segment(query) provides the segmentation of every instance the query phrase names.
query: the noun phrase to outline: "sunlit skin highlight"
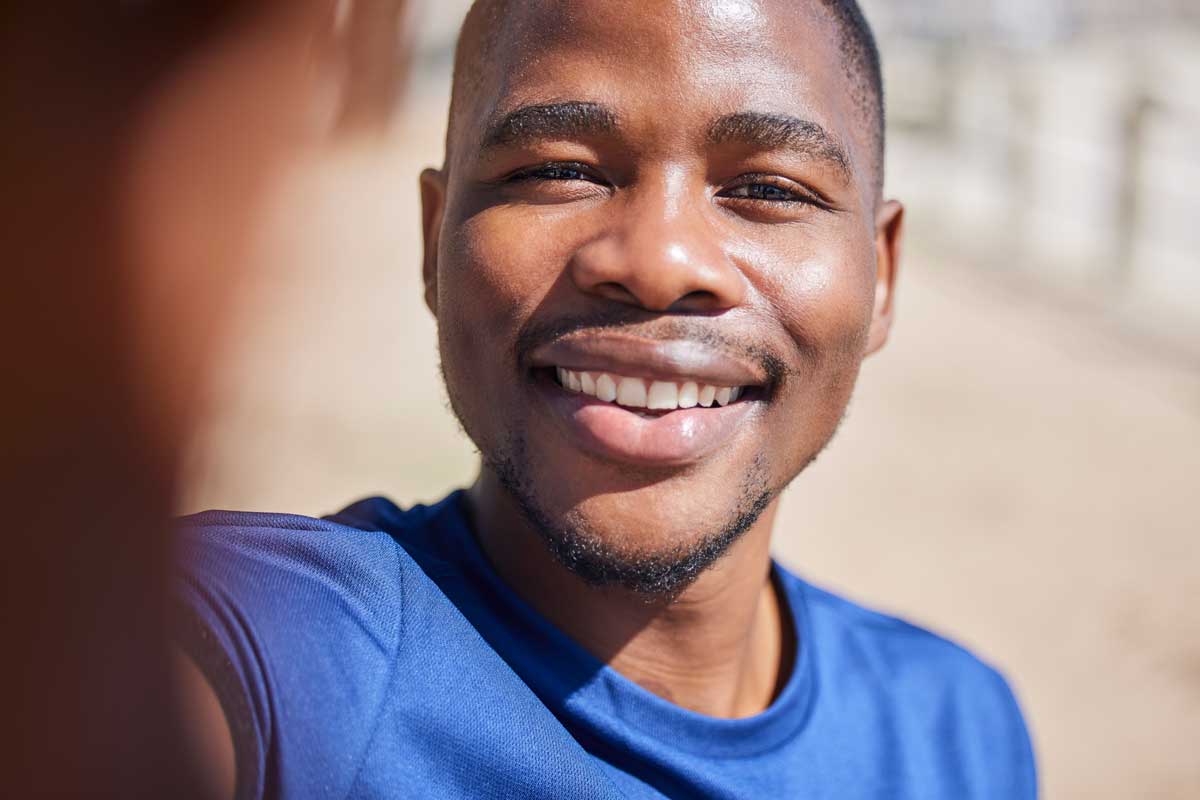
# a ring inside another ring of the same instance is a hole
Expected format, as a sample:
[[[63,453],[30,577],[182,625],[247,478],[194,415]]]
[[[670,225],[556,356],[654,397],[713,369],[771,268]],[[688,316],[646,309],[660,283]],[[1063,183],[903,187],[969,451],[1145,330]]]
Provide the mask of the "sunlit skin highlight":
[[[884,345],[889,327],[902,212],[898,203],[881,201],[871,133],[848,88],[833,23],[817,4],[797,10],[795,2],[645,2],[588,0],[514,4],[493,33],[480,85],[455,98],[445,167],[423,173],[426,299],[437,318],[444,376],[453,408],[484,459],[469,498],[476,534],[498,573],[536,609],[620,673],[682,706],[714,716],[743,717],[764,710],[780,688],[796,646],[770,580],[769,543],[779,492],[827,445],[844,413],[863,357]],[[634,341],[648,372],[681,379],[684,368],[653,349],[657,342],[690,342],[711,356],[706,368],[755,383],[742,401],[718,410],[673,411],[658,417],[590,404],[560,387],[534,354],[560,338],[568,356],[572,341],[589,343],[586,358],[626,360]],[[618,580],[602,585],[564,561],[562,549],[583,542],[585,551],[658,567],[719,542],[719,558],[659,593]],[[481,46],[470,19],[461,47]],[[711,423],[719,414],[738,415],[734,426]]]

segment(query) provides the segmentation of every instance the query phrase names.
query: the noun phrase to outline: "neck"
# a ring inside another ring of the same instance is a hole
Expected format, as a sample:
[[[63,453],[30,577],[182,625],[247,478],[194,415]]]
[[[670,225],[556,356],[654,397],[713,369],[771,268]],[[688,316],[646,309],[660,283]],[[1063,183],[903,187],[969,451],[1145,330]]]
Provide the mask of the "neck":
[[[475,529],[485,555],[502,579],[526,602],[599,659],[644,688],[687,709],[711,716],[733,718],[758,714],[771,703],[789,672],[795,647],[790,620],[770,578],[769,540],[778,501],[774,502],[717,563],[677,596],[659,599],[618,587],[598,587],[585,583],[558,562],[503,488],[486,470],[468,493]]]

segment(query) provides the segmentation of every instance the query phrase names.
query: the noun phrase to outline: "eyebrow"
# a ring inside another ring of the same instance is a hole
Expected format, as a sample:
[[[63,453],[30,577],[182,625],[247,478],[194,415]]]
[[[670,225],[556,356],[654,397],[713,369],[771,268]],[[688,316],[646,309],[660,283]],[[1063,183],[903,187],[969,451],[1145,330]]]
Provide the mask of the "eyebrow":
[[[834,136],[816,122],[785,114],[746,111],[724,115],[712,123],[707,132],[708,143],[715,145],[737,143],[763,150],[792,150],[806,157],[832,164],[847,182],[851,179],[850,160],[845,149]],[[522,106],[492,119],[485,127],[481,149],[543,141],[587,138],[613,134],[618,128],[618,117],[612,109],[599,103],[580,100]]]
[[[609,108],[599,103],[576,101],[563,102],[523,106],[496,118],[487,124],[482,140],[482,149],[529,142],[593,137],[613,133],[617,128],[617,115]]]
[[[734,143],[742,144],[766,151],[773,150],[793,150],[806,157],[824,161],[834,166],[848,182],[851,177],[850,161],[846,150],[833,135],[816,122],[784,114],[757,112],[739,112],[721,117],[710,126],[708,133],[709,143],[715,145]]]

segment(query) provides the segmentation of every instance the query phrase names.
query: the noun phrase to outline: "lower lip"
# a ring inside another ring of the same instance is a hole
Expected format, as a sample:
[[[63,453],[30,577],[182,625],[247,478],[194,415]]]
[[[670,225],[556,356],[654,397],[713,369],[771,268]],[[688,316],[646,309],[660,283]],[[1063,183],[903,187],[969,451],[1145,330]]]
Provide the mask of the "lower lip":
[[[691,464],[700,461],[731,442],[760,403],[752,401],[742,401],[723,407],[680,409],[656,416],[643,416],[613,403],[601,401],[588,395],[565,390],[554,381],[538,381],[539,389],[569,438],[582,449],[604,460],[649,466],[671,466]]]

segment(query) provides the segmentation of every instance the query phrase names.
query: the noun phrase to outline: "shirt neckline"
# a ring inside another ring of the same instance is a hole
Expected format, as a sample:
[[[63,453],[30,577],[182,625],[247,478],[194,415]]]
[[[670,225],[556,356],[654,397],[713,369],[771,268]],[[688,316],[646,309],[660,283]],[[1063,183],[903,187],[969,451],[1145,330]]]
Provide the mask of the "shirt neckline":
[[[772,577],[788,609],[797,649],[785,686],[769,707],[757,715],[733,719],[708,716],[681,707],[645,689],[600,660],[520,598],[492,568],[477,541],[465,507],[465,494],[460,489],[429,509],[428,522],[439,534],[430,545],[450,569],[438,569],[434,578],[460,610],[508,664],[573,732],[596,743],[622,741],[645,753],[667,748],[706,758],[745,758],[771,751],[797,736],[810,715],[816,684],[810,620],[802,582],[772,560]]]

